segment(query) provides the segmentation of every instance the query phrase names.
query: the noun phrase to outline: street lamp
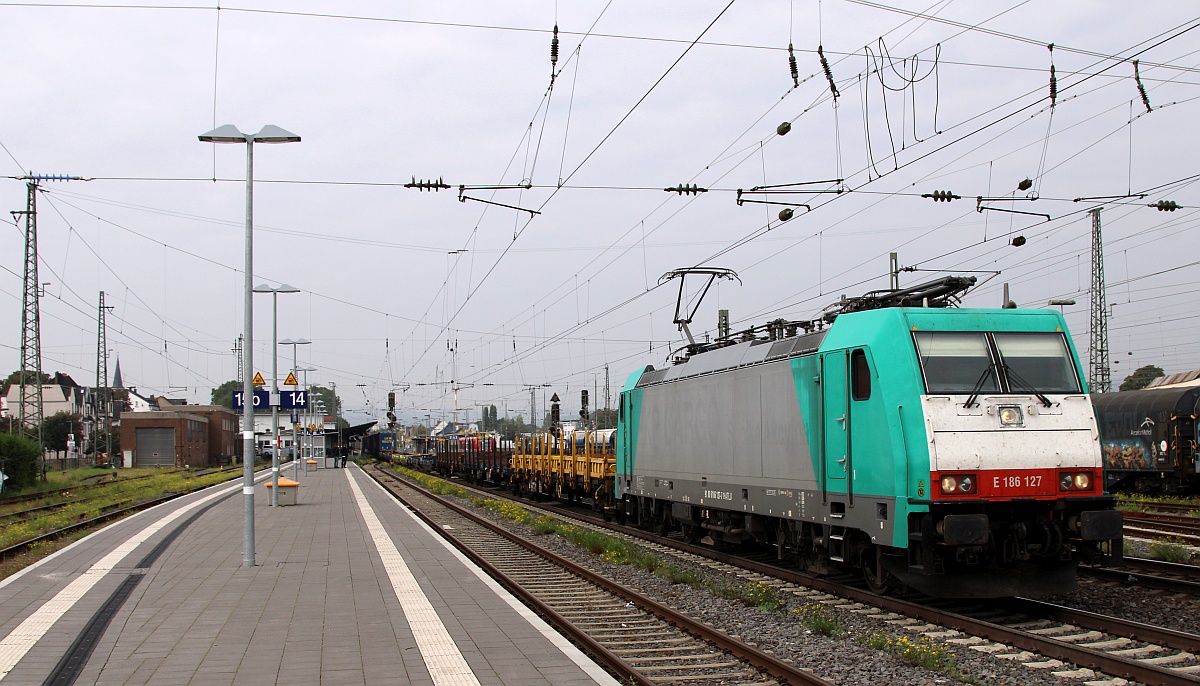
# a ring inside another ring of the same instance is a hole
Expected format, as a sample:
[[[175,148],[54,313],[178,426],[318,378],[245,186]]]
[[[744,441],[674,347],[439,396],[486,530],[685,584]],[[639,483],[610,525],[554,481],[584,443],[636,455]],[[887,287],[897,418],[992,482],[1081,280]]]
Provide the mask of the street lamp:
[[[272,418],[272,484],[271,507],[278,506],[279,448],[279,425],[278,421],[279,395],[277,372],[277,349],[279,343],[277,337],[277,294],[282,293],[297,293],[301,290],[287,284],[281,284],[276,287],[271,287],[266,284],[261,284],[253,288],[254,293],[272,293],[272,337],[273,341],[272,356],[272,387],[270,399]]]
[[[314,404],[311,397],[308,396],[307,375],[307,371],[317,371],[317,367],[305,367],[295,369],[303,374],[302,381],[308,400],[306,408],[301,423],[306,433],[308,432],[309,419]],[[305,475],[308,476],[308,463],[307,459],[311,457],[311,440],[308,454],[303,450],[304,434],[300,436],[301,445],[300,456],[305,459]]]
[[[223,143],[244,143],[246,147],[245,257],[244,278],[244,320],[245,364],[247,370],[253,369],[252,352],[253,306],[252,302],[253,252],[253,143],[283,143],[300,142],[300,137],[273,125],[266,125],[256,134],[245,134],[234,126],[227,124],[199,136],[200,142]],[[251,374],[244,374],[242,435],[243,441],[243,509],[244,513],[243,550],[243,567],[255,566],[254,508],[254,435],[253,384]]]
[[[292,434],[293,480],[298,479],[298,473],[300,456],[298,447],[297,422],[292,420]],[[304,339],[287,339],[278,342],[281,345],[292,345],[293,349],[293,364],[292,368],[293,372],[298,371],[297,350],[298,346],[304,344],[310,344],[311,341]],[[307,401],[304,406],[307,408]]]
[[[1073,299],[1053,299],[1048,301],[1049,306],[1060,306],[1060,311],[1061,313],[1064,306],[1076,305],[1076,301]]]
[[[336,393],[336,383],[331,381],[330,383],[332,394],[335,427],[337,432],[335,446],[335,466],[338,466],[339,455],[341,448],[341,430],[339,418],[340,416],[340,408],[341,404]]]

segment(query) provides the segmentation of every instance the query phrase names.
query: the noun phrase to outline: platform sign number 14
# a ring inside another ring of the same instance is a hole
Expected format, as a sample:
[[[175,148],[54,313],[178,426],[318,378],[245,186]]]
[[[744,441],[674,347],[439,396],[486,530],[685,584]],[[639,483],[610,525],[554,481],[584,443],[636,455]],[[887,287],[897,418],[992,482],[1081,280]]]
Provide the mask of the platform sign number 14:
[[[280,394],[280,405],[282,409],[307,409],[307,391],[285,391]]]

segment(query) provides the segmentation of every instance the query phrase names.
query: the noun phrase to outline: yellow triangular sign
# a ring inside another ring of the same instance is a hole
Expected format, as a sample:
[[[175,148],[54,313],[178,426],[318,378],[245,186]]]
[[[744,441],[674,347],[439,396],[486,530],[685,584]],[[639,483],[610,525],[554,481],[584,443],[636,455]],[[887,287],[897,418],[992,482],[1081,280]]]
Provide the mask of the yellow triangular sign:
[[[260,372],[256,372],[252,382],[253,386],[265,386],[265,380]]]
[[[293,372],[292,374],[290,371],[283,385],[294,386],[298,385],[298,382]]]

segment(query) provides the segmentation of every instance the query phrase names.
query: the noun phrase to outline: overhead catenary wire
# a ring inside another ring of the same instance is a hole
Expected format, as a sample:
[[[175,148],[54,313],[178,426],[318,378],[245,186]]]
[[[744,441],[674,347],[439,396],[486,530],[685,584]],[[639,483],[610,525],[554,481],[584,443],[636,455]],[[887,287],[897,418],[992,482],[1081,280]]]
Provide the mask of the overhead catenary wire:
[[[474,248],[473,246],[473,252],[481,252],[478,248]],[[646,243],[642,242],[643,248],[646,247]],[[840,172],[837,176],[842,177],[842,175]],[[861,192],[869,192],[864,189],[865,190]],[[1124,77],[1124,78],[1128,78],[1128,76]],[[514,248],[517,249],[522,249],[520,248]],[[763,239],[759,239],[757,240],[761,240]],[[385,313],[385,317],[386,319],[386,315]],[[1183,73],[1182,71],[1181,73]],[[423,317],[422,319],[424,319]],[[636,243],[635,244],[636,246]],[[353,306],[353,303],[352,304]]]

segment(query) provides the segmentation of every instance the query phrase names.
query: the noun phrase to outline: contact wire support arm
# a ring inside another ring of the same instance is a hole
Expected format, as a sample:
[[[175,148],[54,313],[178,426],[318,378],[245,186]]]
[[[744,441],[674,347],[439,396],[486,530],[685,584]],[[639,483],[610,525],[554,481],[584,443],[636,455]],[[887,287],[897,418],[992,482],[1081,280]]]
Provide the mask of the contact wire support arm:
[[[459,189],[458,199],[461,203],[470,200],[482,203],[530,213],[531,217],[542,213],[536,210],[521,207],[470,196],[464,194],[468,187],[460,184]],[[470,187],[471,190],[503,189],[516,188],[527,189],[532,186],[526,185],[519,185],[517,186],[486,186]]]
[[[994,207],[984,204],[985,202],[992,201],[1029,200],[1036,200],[1036,197],[1024,198],[986,198],[981,196],[977,198],[977,212],[981,213],[986,210],[1022,215],[1043,217],[1047,221],[1053,220],[1049,214]]]

